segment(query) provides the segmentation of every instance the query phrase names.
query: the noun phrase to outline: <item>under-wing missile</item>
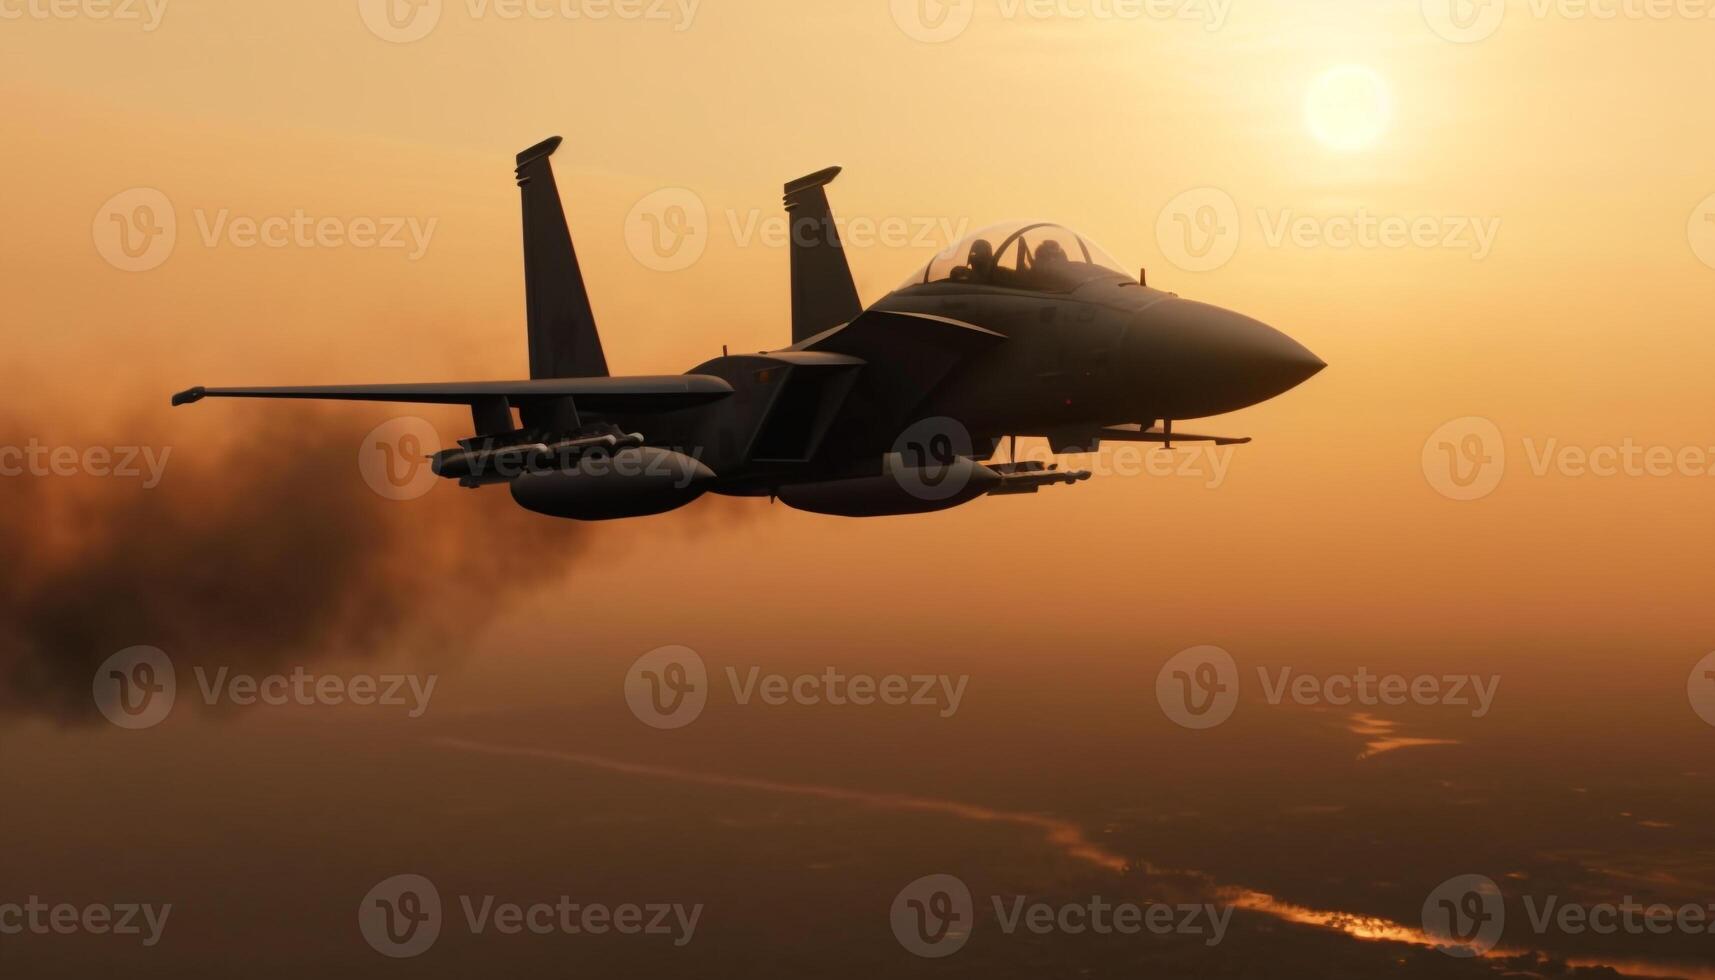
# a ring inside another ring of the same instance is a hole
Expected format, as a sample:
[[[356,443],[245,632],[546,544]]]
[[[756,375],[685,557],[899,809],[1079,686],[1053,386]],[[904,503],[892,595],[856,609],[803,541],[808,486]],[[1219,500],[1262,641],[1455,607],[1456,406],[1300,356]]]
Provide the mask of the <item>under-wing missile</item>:
[[[1045,486],[1062,485],[1073,485],[1091,479],[1093,474],[1087,470],[1060,470],[1058,465],[1047,465],[1038,461],[1025,461],[1013,463],[990,464],[990,468],[999,473],[1003,479],[1000,485],[989,491],[988,495],[993,496],[1034,493]]]
[[[574,465],[584,454],[597,451],[610,451],[643,445],[645,439],[639,432],[622,435],[607,434],[560,441],[550,444],[536,442],[488,448],[463,448],[445,451],[432,457],[432,470],[439,477],[460,480],[470,485],[507,482],[529,472],[562,469]]]
[[[1234,437],[1180,433],[1174,431],[1172,420],[1168,420],[1159,428],[1145,428],[1138,424],[1108,427],[1096,430],[1095,435],[1097,442],[1113,442],[1156,443],[1171,449],[1176,442],[1208,442],[1219,446],[1246,445],[1252,442],[1251,437]]]
[[[530,443],[485,450],[448,449],[431,457],[431,468],[436,476],[449,479],[480,479],[504,472],[519,474],[531,468],[533,461],[548,456],[549,447],[541,443]]]

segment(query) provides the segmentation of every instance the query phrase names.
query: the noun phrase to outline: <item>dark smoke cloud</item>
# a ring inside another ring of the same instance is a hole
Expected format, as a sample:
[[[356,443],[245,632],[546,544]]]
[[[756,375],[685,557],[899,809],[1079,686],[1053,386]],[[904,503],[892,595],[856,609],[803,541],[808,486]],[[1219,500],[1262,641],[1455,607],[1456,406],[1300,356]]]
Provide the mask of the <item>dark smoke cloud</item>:
[[[6,571],[0,586],[0,715],[41,714],[65,720],[98,720],[90,691],[95,668],[114,653],[136,644],[166,650],[181,670],[228,665],[240,672],[263,672],[412,645],[413,650],[456,650],[511,599],[562,577],[597,533],[620,533],[534,515],[516,508],[503,486],[468,492],[447,484],[410,503],[386,499],[368,490],[358,474],[358,448],[377,419],[295,408],[255,413],[220,404],[234,424],[254,426],[242,441],[216,449],[181,431],[148,440],[128,431],[126,444],[174,446],[162,484],[145,490],[140,480],[86,477],[0,477],[0,547]],[[0,444],[25,445],[29,436]]]

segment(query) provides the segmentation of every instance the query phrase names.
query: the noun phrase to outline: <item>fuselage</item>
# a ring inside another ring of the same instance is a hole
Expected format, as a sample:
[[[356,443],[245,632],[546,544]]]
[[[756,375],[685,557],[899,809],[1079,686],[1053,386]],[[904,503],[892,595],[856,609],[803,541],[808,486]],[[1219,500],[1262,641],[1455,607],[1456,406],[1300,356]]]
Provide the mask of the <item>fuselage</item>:
[[[1299,384],[1322,368],[1322,361],[1285,335],[1252,318],[1142,285],[1118,274],[1091,278],[1060,294],[957,281],[910,284],[874,303],[872,311],[933,315],[979,326],[1006,339],[964,361],[939,384],[926,391],[906,422],[929,418],[950,420],[966,432],[974,458],[987,459],[1006,435],[1046,437],[1058,451],[1089,450],[1095,431],[1110,425],[1204,418],[1265,401]],[[719,475],[713,492],[743,495],[770,494],[782,484],[874,471],[900,432],[883,430],[862,441],[824,439],[810,451],[797,453],[813,430],[822,399],[843,395],[836,384],[801,385],[797,396],[779,386],[789,376],[849,370],[838,355],[795,349],[715,358],[688,372],[724,378],[734,386],[734,396],[706,408],[629,423],[650,425],[651,441],[693,454]]]
[[[896,291],[876,305],[877,309],[934,314],[967,321],[1005,335],[1009,341],[984,354],[929,399],[924,413],[960,419],[974,434],[1052,436],[1116,424],[1194,419],[1223,414],[1267,400],[1299,384],[1324,366],[1315,356],[1279,331],[1242,314],[1187,300],[1120,276],[1092,279],[1061,295],[951,282],[923,284]]]

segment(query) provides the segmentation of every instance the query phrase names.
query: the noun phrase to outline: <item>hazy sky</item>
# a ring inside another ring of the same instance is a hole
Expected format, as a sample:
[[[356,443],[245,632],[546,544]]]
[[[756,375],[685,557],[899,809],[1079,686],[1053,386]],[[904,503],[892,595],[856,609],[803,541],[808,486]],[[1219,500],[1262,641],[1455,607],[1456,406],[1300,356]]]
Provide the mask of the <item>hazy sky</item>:
[[[186,444],[243,416],[224,405],[167,415],[164,394],[193,383],[306,383],[516,376],[524,365],[513,152],[553,132],[568,138],[555,161],[612,363],[618,372],[683,371],[719,351],[781,345],[787,336],[786,255],[755,228],[777,217],[781,182],[833,162],[848,168],[831,193],[838,213],[901,233],[851,250],[862,293],[872,301],[924,261],[945,230],[1040,214],[1080,228],[1163,287],[1248,312],[1293,334],[1332,365],[1300,391],[1212,426],[1260,440],[1234,454],[1224,480],[1123,478],[866,528],[800,515],[774,525],[780,558],[836,553],[853,562],[987,544],[1065,566],[1046,587],[1059,599],[1138,597],[1138,569],[1173,568],[1149,593],[1195,611],[1241,603],[1298,621],[1493,625],[1522,604],[1564,617],[1568,630],[1645,628],[1692,635],[1713,625],[1694,573],[1707,566],[1709,476],[1536,477],[1528,455],[1549,446],[1705,446],[1715,278],[1687,238],[1695,207],[1715,191],[1715,137],[1694,109],[1715,78],[1714,23],[1513,4],[1495,33],[1473,44],[1444,40],[1416,2],[1237,3],[1125,18],[1108,5],[1060,7],[1096,15],[1035,17],[1038,7],[980,0],[959,37],[925,44],[911,4],[706,1],[667,20],[503,17],[506,7],[447,2],[425,38],[394,44],[369,29],[354,3],[259,5],[171,0],[157,23],[25,17],[0,24],[4,241],[13,372],[43,393],[18,408],[56,426],[132,412]],[[1493,420],[1510,450],[1506,480],[1486,500],[1454,503],[1433,491],[1420,466],[1425,442],[1442,423],[1469,415]],[[136,187],[165,194],[179,226],[171,258],[150,272],[119,272],[93,246],[105,201]],[[297,216],[397,223],[404,248],[242,247],[241,222]],[[1231,259],[1209,272],[1180,268],[1170,201],[1210,187],[1232,199],[1239,229]],[[651,228],[633,206],[665,189],[706,209],[701,259],[671,272],[638,259]],[[1432,220],[1427,246],[1337,245],[1341,220]],[[1314,97],[1317,80],[1346,65],[1371,89]],[[683,557],[688,575],[731,557],[715,548]],[[1310,218],[1310,240],[1282,229]]]
[[[475,0],[289,3],[125,0],[114,18],[98,0],[0,0],[0,260],[8,401],[0,445],[143,446],[173,454],[158,488],[124,480],[0,480],[5,619],[50,655],[76,658],[70,699],[87,710],[86,669],[124,644],[165,643],[187,663],[256,656],[271,668],[360,650],[449,672],[438,732],[517,745],[586,741],[619,761],[595,791],[614,827],[738,812],[764,830],[793,819],[769,801],[692,805],[623,775],[638,758],[732,774],[865,787],[1113,821],[1113,844],[1322,908],[1377,910],[1402,921],[1467,841],[1428,847],[1480,808],[1490,869],[1535,868],[1620,833],[1610,853],[1576,852],[1578,872],[1636,868],[1706,887],[1707,728],[1686,707],[1685,671],[1715,644],[1708,580],[1715,474],[1715,138],[1705,105],[1715,84],[1715,3],[1545,0],[962,0]],[[864,300],[877,300],[959,232],[1018,217],[1051,218],[1083,231],[1156,286],[1251,314],[1302,341],[1331,367],[1283,398],[1194,428],[1257,438],[1251,446],[1086,459],[1099,479],[922,517],[856,522],[719,499],[661,518],[593,528],[516,513],[503,489],[394,502],[370,494],[357,464],[360,433],[399,414],[428,418],[447,444],[468,434],[464,411],[221,403],[169,410],[169,393],[191,386],[496,379],[526,372],[515,152],[557,133],[556,171],[614,372],[682,372],[720,353],[783,346],[789,335],[786,252],[772,234],[784,181],[835,163],[847,169],[831,190]],[[366,755],[410,755],[417,730],[326,729],[310,719],[211,740],[193,728],[156,744],[39,728],[7,764],[32,779],[25,823],[108,874],[80,776],[109,766],[162,825],[177,826],[177,780],[230,765],[284,816],[257,831],[282,855],[326,812],[413,815],[417,798],[373,799]],[[1226,645],[1241,663],[1505,672],[1506,694],[1491,723],[1414,717],[1398,735],[1437,741],[1358,763],[1355,755],[1402,722],[1274,714],[1196,742],[1158,716],[1148,685],[1163,659],[1204,642]],[[618,680],[640,652],[683,643],[717,663],[971,672],[980,688],[959,724],[912,737],[888,717],[819,715],[797,727],[727,705],[685,750],[624,713]],[[573,813],[582,784],[538,777],[541,760],[433,763],[403,774],[457,824],[469,804],[439,766],[466,767],[494,780],[471,850],[405,840],[486,870],[507,825]],[[1410,867],[1396,880],[1333,882],[1293,848],[1352,832]],[[918,827],[877,829],[866,813],[839,843],[841,867],[891,898],[893,850]],[[667,835],[748,868],[745,840]],[[26,865],[45,880],[81,881],[44,846]],[[617,853],[601,827],[577,841],[595,864]],[[217,779],[192,785],[212,813],[232,804]],[[241,825],[225,825],[230,851],[261,862]],[[817,815],[790,860],[823,846]],[[347,928],[342,892],[315,912]],[[248,752],[300,767],[276,780]],[[539,789],[539,812],[507,801]]]

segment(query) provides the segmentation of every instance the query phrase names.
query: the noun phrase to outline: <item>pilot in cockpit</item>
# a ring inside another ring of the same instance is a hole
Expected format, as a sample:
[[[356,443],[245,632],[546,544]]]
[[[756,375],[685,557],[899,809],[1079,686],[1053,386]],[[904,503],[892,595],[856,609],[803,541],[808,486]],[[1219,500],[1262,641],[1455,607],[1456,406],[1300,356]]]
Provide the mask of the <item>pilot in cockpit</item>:
[[[1030,277],[1036,288],[1053,289],[1060,286],[1068,270],[1069,258],[1062,245],[1053,239],[1048,239],[1041,244],[1036,251],[1030,272]]]
[[[985,239],[978,239],[972,242],[966,266],[954,269],[951,276],[954,280],[982,282],[989,280],[994,263],[993,244]]]

